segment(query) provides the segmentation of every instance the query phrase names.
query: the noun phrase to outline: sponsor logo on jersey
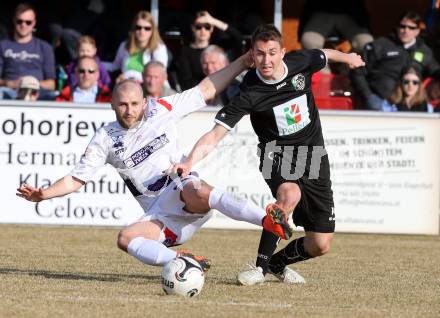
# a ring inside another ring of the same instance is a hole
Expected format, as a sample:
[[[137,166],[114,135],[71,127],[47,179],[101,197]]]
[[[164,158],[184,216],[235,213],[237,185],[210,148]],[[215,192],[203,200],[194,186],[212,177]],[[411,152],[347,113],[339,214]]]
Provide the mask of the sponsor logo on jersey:
[[[301,73],[299,73],[294,76],[291,81],[293,86],[295,90],[303,90],[305,87],[305,76]]]
[[[124,137],[123,135],[119,135],[115,136],[112,135],[110,136],[113,142],[113,146],[111,147],[116,148],[124,147],[123,146],[123,137]]]
[[[115,155],[118,155],[124,152],[125,151],[125,147],[121,147],[123,148],[120,148],[115,151]]]
[[[136,166],[145,160],[152,154],[158,150],[162,148],[167,144],[169,143],[169,140],[166,136],[166,134],[162,134],[162,135],[155,138],[146,145],[134,153],[127,159],[123,161],[127,168],[131,168]]]
[[[307,98],[305,94],[288,101],[273,108],[275,118],[278,130],[280,136],[289,135],[298,132],[311,122],[308,107]]]
[[[149,110],[147,117],[148,115],[148,118],[150,118],[154,117],[157,113],[157,109],[153,108],[154,109]]]
[[[283,87],[286,86],[287,83],[285,82],[282,83],[276,86],[277,91],[278,90]]]

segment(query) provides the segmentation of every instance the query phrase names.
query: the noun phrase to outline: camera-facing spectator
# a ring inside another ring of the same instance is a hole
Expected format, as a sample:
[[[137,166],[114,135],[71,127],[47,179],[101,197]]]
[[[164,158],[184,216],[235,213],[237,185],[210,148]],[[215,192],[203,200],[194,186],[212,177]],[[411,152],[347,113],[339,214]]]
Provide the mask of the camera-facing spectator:
[[[383,111],[391,112],[404,111],[412,111],[433,113],[433,106],[428,102],[428,98],[425,90],[423,86],[421,75],[417,68],[413,67],[410,67],[404,70],[398,84],[389,99],[385,101],[382,107]]]
[[[78,41],[77,52],[77,56],[80,58],[86,56],[95,58],[99,69],[99,77],[98,82],[103,85],[109,87],[111,86],[111,79],[104,65],[101,61],[97,54],[97,49],[95,40],[93,37],[85,35],[80,37]],[[68,77],[67,80],[67,85],[72,86],[77,86],[79,80],[76,71],[77,66],[78,62],[78,58],[76,58],[68,65],[66,69]]]
[[[229,64],[229,60],[224,50],[220,47],[216,45],[210,45],[202,51],[200,59],[201,64],[203,71],[205,75],[209,75],[216,72],[221,69],[225,67]],[[218,94],[214,100],[207,102],[213,106],[226,106],[229,102],[239,91],[240,80],[234,79],[227,87],[227,88]]]
[[[200,61],[204,75],[208,75],[212,74],[221,69],[225,67],[229,64],[229,60],[224,50],[220,47],[216,45],[210,45],[203,50],[200,57]],[[239,90],[240,81],[234,79],[226,89],[221,92],[212,100],[207,102],[209,105],[216,106],[222,106],[227,105],[231,98],[237,94]]]
[[[40,94],[40,99],[53,99],[55,86],[55,66],[54,53],[50,44],[33,36],[33,30],[36,24],[36,13],[32,6],[28,4],[19,4],[16,8],[13,20],[14,26],[13,38],[0,41],[0,90],[1,94],[0,98],[9,99],[15,99],[20,81],[20,78],[27,75],[33,76],[39,80],[41,89]]]
[[[143,88],[145,97],[158,98],[175,94],[177,93],[167,85],[167,72],[165,66],[161,62],[157,61],[150,61],[145,65],[143,75]]]
[[[353,71],[352,81],[356,91],[360,94],[367,109],[374,110],[380,110],[384,100],[389,98],[398,82],[403,69],[412,65],[418,68],[423,77],[429,76],[434,72],[439,69],[439,65],[434,58],[431,50],[419,36],[421,28],[421,19],[419,15],[413,12],[406,12],[400,19],[395,31],[387,37],[381,37],[366,45],[364,51],[363,58],[366,63],[365,68],[357,69]]]
[[[55,100],[60,101],[71,101],[77,103],[98,103],[111,102],[111,92],[109,88],[103,85],[98,83],[99,71],[95,58],[86,56],[79,58],[78,65],[76,70],[79,81],[77,86],[66,86]]]
[[[40,88],[40,83],[37,78],[36,78],[32,76],[24,76],[20,78],[20,80],[17,95],[17,100],[31,101],[35,101],[38,100]]]
[[[180,86],[184,89],[190,88],[198,84],[205,76],[200,61],[200,57],[203,50],[209,46],[215,28],[226,34],[233,39],[236,43],[240,44],[243,38],[242,34],[237,30],[228,24],[213,17],[207,11],[201,11],[196,14],[194,21],[191,27],[194,39],[190,44],[181,48],[179,55],[176,61],[175,65]]]
[[[201,63],[204,75],[209,75],[223,68],[229,64],[229,60],[224,50],[220,47],[216,45],[211,45],[202,51],[201,56]]]
[[[139,82],[142,82],[142,74],[145,64],[152,60],[158,61],[167,67],[168,63],[168,51],[160,36],[158,29],[154,22],[152,15],[147,11],[139,11],[136,15],[132,22],[130,34],[128,40],[121,43],[119,47],[112,67],[114,71],[119,70],[121,74],[116,81],[118,82],[124,79],[133,79]]]

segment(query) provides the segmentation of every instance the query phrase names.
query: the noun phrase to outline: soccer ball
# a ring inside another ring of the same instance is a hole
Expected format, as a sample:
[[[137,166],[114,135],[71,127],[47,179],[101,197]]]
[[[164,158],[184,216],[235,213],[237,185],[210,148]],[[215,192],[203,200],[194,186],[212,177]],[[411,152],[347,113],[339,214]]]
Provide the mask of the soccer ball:
[[[169,295],[177,294],[186,297],[194,297],[200,293],[204,284],[204,274],[203,270],[198,262],[192,258],[187,256],[180,256],[168,262],[163,268],[161,274],[161,279],[162,287],[166,294]]]

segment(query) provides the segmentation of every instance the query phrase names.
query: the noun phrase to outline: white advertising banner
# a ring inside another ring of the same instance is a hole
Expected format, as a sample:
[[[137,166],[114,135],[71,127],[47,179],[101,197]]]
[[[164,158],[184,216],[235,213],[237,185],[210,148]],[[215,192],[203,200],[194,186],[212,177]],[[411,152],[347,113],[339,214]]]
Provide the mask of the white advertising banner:
[[[77,192],[61,198],[56,198],[35,204],[24,200],[15,196],[15,190],[20,184],[25,182],[35,187],[46,187],[69,173],[80,158],[95,131],[103,124],[114,120],[114,113],[107,104],[94,107],[83,107],[79,105],[49,103],[49,106],[38,106],[34,105],[26,107],[0,106],[0,174],[3,181],[0,185],[2,200],[0,222],[11,223],[60,224],[85,225],[123,225],[135,220],[142,214],[142,210],[120,177],[112,167],[106,166],[88,183]]]
[[[437,138],[440,134],[440,119],[435,116],[389,116],[385,114],[342,112],[322,112],[321,117],[326,146],[330,158],[336,214],[336,230],[342,232],[403,233],[438,234],[439,228],[439,179],[440,148]],[[94,179],[76,193],[35,204],[23,200],[15,196],[15,190],[23,181],[38,187],[48,186],[69,172],[80,157],[96,129],[105,123],[114,120],[114,114],[107,105],[87,106],[53,103],[46,105],[41,103],[25,106],[16,102],[0,104],[0,174],[5,182],[1,182],[2,203],[0,223],[24,223],[122,226],[132,222],[142,215],[142,210],[112,167],[106,167],[97,174]],[[219,186],[239,196],[248,198],[263,208],[274,199],[258,170],[257,139],[246,116],[209,156],[195,167],[203,179],[212,185]],[[214,112],[205,111],[192,114],[179,123],[179,128],[182,146],[189,151],[196,140],[213,126]],[[257,228],[242,222],[234,221],[217,213],[205,226],[217,228]]]
[[[365,112],[356,116],[322,116],[323,131],[330,162],[334,195],[337,231],[388,233],[439,234],[439,216],[440,144],[438,139],[440,135],[440,121],[438,116],[407,114],[394,115],[390,114]]]

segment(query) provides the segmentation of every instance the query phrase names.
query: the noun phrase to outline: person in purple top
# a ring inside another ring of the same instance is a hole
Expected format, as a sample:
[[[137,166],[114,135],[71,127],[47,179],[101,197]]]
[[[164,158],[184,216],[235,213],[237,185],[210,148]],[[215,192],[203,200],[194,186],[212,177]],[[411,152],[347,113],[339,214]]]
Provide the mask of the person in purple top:
[[[14,26],[14,32],[12,38],[0,41],[0,98],[9,99],[15,99],[21,77],[26,76],[33,76],[39,80],[40,85],[42,92],[41,96],[48,96],[55,88],[55,62],[53,48],[46,42],[33,36],[33,32],[36,22],[36,13],[33,7],[28,4],[19,4],[16,8],[13,20]]]
[[[79,81],[78,77],[76,73],[76,69],[78,64],[78,59],[84,56],[92,57],[96,60],[99,70],[100,76],[98,80],[99,85],[103,85],[107,87],[111,87],[111,79],[104,65],[101,61],[97,55],[97,49],[95,40],[93,37],[86,35],[79,37],[77,49],[77,54],[78,58],[75,59],[67,66],[67,72],[68,76],[67,83],[69,86],[73,87],[77,86]]]

